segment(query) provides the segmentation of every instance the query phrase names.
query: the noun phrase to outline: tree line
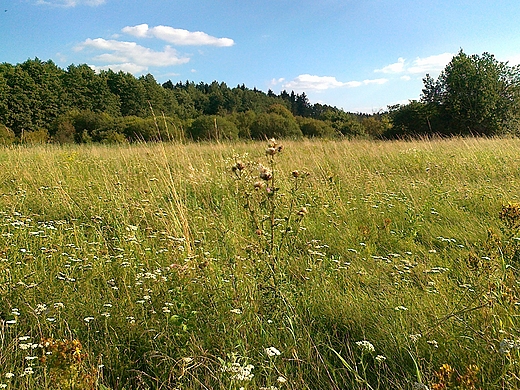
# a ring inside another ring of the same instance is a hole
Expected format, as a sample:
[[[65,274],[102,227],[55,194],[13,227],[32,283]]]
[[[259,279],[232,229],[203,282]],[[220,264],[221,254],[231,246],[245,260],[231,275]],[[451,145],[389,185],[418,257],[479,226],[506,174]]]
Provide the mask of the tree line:
[[[50,60],[42,61],[37,58],[15,65],[6,63],[0,64],[0,142],[4,144],[14,142],[118,142],[175,139],[211,140],[244,138],[287,137],[328,137],[365,135],[377,130],[373,124],[377,123],[371,116],[349,113],[335,107],[319,104],[310,104],[306,94],[264,92],[241,85],[231,88],[224,83],[167,82],[159,84],[151,73],[137,78],[129,73],[108,70],[97,73],[87,65],[72,65],[63,70]]]
[[[160,85],[151,74],[139,77],[124,72],[104,71],[97,73],[87,65],[71,65],[63,70],[51,61],[31,60],[15,65],[0,63],[0,143],[27,142],[35,143],[52,142],[66,143],[147,141],[152,140],[213,140],[247,138],[262,139],[273,137],[356,137],[389,138],[434,135],[492,135],[518,134],[520,126],[520,67],[497,61],[492,54],[467,55],[461,49],[436,79],[426,75],[420,100],[413,100],[406,104],[390,106],[385,111],[372,114],[350,113],[329,105],[311,104],[305,94],[283,91],[279,95],[270,90],[266,93],[255,88],[251,89],[242,84],[232,88],[221,82],[203,83],[168,81]]]

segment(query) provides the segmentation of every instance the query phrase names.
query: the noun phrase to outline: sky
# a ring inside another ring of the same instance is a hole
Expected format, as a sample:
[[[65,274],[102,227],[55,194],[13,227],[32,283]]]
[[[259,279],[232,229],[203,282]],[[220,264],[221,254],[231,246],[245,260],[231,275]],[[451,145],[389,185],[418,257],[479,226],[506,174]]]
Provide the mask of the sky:
[[[0,0],[0,62],[15,64],[31,59],[51,60],[64,70],[71,64],[87,64],[96,70],[109,69],[126,71],[138,76],[151,73],[160,84],[166,81],[225,82],[230,88],[241,84],[264,91],[305,93],[311,103],[329,104],[347,111],[372,113],[419,98],[426,73],[436,77],[461,49],[467,54],[491,53],[500,61],[508,61],[510,65],[520,64],[520,0],[514,0],[254,0]]]

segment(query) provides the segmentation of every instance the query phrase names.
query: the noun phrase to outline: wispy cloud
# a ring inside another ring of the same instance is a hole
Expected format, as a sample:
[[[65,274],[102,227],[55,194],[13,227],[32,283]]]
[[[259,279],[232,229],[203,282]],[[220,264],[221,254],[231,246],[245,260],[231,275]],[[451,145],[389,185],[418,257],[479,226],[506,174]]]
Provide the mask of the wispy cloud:
[[[344,82],[338,81],[334,76],[320,76],[307,74],[303,74],[290,81],[282,85],[283,88],[290,89],[297,91],[307,91],[311,90],[316,91],[323,91],[336,88],[351,88],[360,87],[365,85],[378,84],[383,84],[389,81],[385,78],[373,79],[369,79],[361,81],[352,81]]]
[[[408,61],[400,56],[396,62],[375,70],[376,73],[393,74],[406,74],[413,75],[417,74],[436,73],[441,72],[454,56],[452,53],[442,53],[444,54],[434,55],[423,58],[418,57],[412,61]]]
[[[111,70],[117,72],[121,71],[133,74],[139,74],[147,71],[148,67],[144,66],[137,65],[132,63],[119,63],[115,64],[107,65],[102,66],[88,65],[97,72]]]
[[[390,74],[393,73],[400,73],[404,71],[405,59],[401,57],[400,57],[396,63],[393,63],[386,66],[381,69],[376,69],[375,72]]]
[[[200,31],[191,32],[187,30],[175,28],[168,26],[158,25],[160,26],[150,27],[146,24],[142,24],[134,26],[123,27],[122,32],[140,38],[157,38],[172,44],[179,45],[187,45],[198,46],[207,45],[221,47],[226,47],[235,45],[233,39],[227,38],[217,38]]]
[[[96,39],[88,39],[75,47],[75,51],[81,51],[85,49],[89,49],[95,51],[101,51],[105,52],[96,56],[92,59],[97,62],[113,64],[114,65],[105,65],[97,67],[100,69],[107,68],[123,70],[133,73],[139,73],[147,70],[149,66],[154,66],[163,67],[182,64],[189,62],[190,58],[180,56],[177,51],[169,46],[166,46],[163,51],[157,51],[141,46],[134,42],[129,42],[113,40],[106,40],[101,37]]]
[[[74,7],[79,5],[98,6],[104,4],[107,0],[37,0],[35,4],[63,7]]]

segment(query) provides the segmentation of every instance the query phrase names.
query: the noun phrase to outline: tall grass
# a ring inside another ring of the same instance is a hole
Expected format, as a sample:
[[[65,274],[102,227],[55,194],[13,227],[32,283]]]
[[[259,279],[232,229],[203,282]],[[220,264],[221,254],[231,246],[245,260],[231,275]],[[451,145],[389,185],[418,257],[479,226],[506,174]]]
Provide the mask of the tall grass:
[[[0,149],[0,388],[143,389],[389,389],[513,389],[519,387],[518,260],[516,214],[520,181],[519,139],[460,139],[403,142],[333,141],[284,142],[284,150],[270,161],[263,143],[186,144],[148,144],[117,146],[45,146]],[[275,181],[256,186],[259,162],[274,171]],[[232,168],[240,161],[244,168],[239,178]]]

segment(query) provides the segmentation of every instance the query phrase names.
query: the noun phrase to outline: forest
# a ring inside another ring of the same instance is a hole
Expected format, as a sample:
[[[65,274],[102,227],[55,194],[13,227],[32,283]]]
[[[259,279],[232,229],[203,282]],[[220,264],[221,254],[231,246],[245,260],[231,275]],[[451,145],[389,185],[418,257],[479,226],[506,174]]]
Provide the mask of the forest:
[[[126,72],[102,71],[97,73],[86,64],[68,66],[66,70],[59,67],[51,60],[45,61],[36,58],[14,65],[7,63],[0,64],[0,144],[25,143],[84,143],[95,142],[114,143],[159,140],[205,140],[319,137],[328,138],[348,137],[381,138],[401,138],[430,135],[518,135],[520,120],[520,68],[497,60],[492,54],[468,55],[461,50],[436,79],[425,75],[421,98],[405,104],[389,106],[387,110],[373,114],[350,113],[336,107],[317,103],[311,104],[305,93],[283,91],[279,94],[247,88],[244,84],[231,88],[222,82],[196,83],[190,81],[174,83],[170,80],[161,85],[151,74],[138,77]]]

